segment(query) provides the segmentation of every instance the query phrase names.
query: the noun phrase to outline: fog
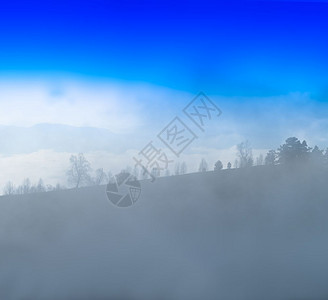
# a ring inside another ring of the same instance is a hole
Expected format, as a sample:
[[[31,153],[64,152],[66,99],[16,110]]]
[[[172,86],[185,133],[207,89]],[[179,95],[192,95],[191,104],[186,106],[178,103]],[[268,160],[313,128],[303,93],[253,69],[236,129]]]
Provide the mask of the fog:
[[[0,300],[316,300],[328,300],[328,75],[328,0],[271,0],[181,1],[177,0],[71,1],[10,0],[1,2],[0,15]]]
[[[326,280],[328,275],[327,204],[326,197],[328,190],[326,180],[328,173],[325,169],[304,167],[290,168],[264,166],[247,169],[236,169],[159,178],[152,184],[150,180],[142,181],[142,196],[133,207],[117,209],[106,197],[106,186],[90,187],[63,191],[24,195],[6,196],[0,198],[0,233],[1,247],[0,290],[2,299],[196,299],[203,297],[207,299],[326,299],[328,295]]]

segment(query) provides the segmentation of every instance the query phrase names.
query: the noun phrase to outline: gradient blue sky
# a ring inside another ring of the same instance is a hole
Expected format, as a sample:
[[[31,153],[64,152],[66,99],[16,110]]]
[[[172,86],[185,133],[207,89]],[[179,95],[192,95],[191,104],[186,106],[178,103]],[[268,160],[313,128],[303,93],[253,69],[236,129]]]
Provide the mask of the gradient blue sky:
[[[116,172],[132,163],[132,156],[139,151],[167,125],[199,91],[204,91],[224,112],[190,148],[182,159],[195,171],[202,157],[207,157],[210,167],[220,158],[225,164],[236,159],[235,145],[244,140],[250,140],[256,156],[280,145],[290,136],[306,139],[311,146],[318,145],[323,148],[328,146],[328,1],[105,1],[101,0],[87,1],[22,1],[12,0],[0,3],[0,138],[3,142],[0,146],[0,168],[7,171],[0,173],[0,186],[10,179],[18,183],[26,177],[36,180],[40,177],[51,183],[64,182],[70,154],[83,151],[95,168],[100,167]]]
[[[94,79],[106,78],[136,82],[145,82],[178,90],[195,93],[202,89],[208,93],[226,96],[271,96],[285,94],[292,92],[308,92],[319,100],[325,100],[328,93],[328,54],[328,3],[321,1],[131,1],[12,1],[1,2],[0,17],[0,70],[1,74],[59,73],[84,75]]]

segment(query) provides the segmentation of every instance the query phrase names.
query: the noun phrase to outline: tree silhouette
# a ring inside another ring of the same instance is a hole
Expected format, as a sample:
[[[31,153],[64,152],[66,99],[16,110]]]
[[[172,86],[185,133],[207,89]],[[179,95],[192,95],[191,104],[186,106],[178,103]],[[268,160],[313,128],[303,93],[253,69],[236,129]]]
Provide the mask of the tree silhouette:
[[[46,188],[42,179],[40,178],[36,187],[36,192],[45,192],[46,190]]]
[[[83,154],[84,153],[79,153],[77,156],[73,155],[70,158],[70,168],[67,172],[68,180],[71,183],[77,188],[82,184],[86,184],[90,182],[90,173],[91,169],[90,164],[86,159]]]
[[[318,146],[315,146],[311,152],[310,155],[310,160],[312,164],[316,165],[320,165],[324,164],[324,157],[323,150],[320,150]]]
[[[205,159],[203,157],[202,159],[199,166],[199,172],[206,172],[208,169],[208,165]]]
[[[234,164],[234,168],[238,168],[239,166],[239,164],[238,159],[235,159]]]
[[[277,162],[277,154],[275,150],[269,150],[269,151],[266,156],[265,159],[265,165],[275,165]]]
[[[326,166],[328,166],[328,147],[323,155],[323,164]]]
[[[241,168],[245,167],[249,167],[253,165],[253,161],[252,150],[248,141],[246,141],[237,145],[237,154],[239,158],[239,167]]]
[[[95,176],[93,180],[93,184],[95,185],[99,185],[103,184],[108,183],[108,177],[106,173],[103,169],[104,168],[100,168],[95,171]]]
[[[30,193],[31,189],[31,182],[29,178],[25,178],[22,185],[22,194],[25,194]]]
[[[11,181],[8,181],[5,186],[3,192],[6,195],[12,195],[16,193],[14,185]]]
[[[228,162],[227,167],[227,169],[231,169],[232,165],[231,162]]]
[[[219,160],[215,163],[214,168],[214,170],[217,171],[222,170],[223,166],[222,162]]]
[[[66,189],[66,187],[61,185],[62,184],[57,183],[55,187],[54,186],[53,190],[58,191],[58,190],[62,190]]]
[[[304,162],[308,160],[311,148],[308,147],[306,141],[301,142],[295,137],[291,137],[286,140],[285,144],[281,145],[278,150],[278,162],[282,164],[287,164]]]

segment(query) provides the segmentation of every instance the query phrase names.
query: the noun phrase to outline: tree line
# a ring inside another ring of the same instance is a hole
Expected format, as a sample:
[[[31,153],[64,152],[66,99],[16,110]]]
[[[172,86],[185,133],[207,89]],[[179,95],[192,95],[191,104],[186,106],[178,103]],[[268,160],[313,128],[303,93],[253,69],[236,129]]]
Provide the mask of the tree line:
[[[77,188],[83,186],[92,186],[96,185],[107,184],[112,177],[110,172],[106,173],[102,168],[95,170],[93,177],[91,174],[92,169],[87,159],[85,158],[83,153],[79,153],[78,155],[72,155],[70,158],[70,167],[66,173],[68,186]],[[14,184],[12,181],[8,181],[5,186],[3,190],[3,194],[6,195],[23,194],[36,193],[53,191],[64,190],[68,188],[67,186],[58,183],[54,186],[50,184],[45,184],[41,177],[37,183],[33,184],[29,178],[25,178],[20,185],[16,186]]]
[[[328,166],[328,148],[324,149],[320,149],[317,145],[313,148],[309,147],[304,139],[302,142],[296,137],[291,137],[286,139],[285,143],[276,149],[269,150],[265,157],[262,154],[254,160],[251,147],[248,141],[243,142],[237,145],[237,158],[234,163],[234,168],[240,168],[264,165],[284,165],[307,164],[311,164],[317,166]],[[214,170],[219,170],[223,169],[223,163],[219,160],[215,163]],[[227,163],[227,169],[231,169],[232,167],[231,161]],[[203,169],[204,162],[200,163],[199,172]]]
[[[237,145],[237,158],[234,163],[228,162],[226,167],[227,169],[236,168],[242,168],[263,165],[273,165],[301,164],[310,163],[316,165],[323,165],[328,166],[328,148],[322,150],[317,146],[310,148],[305,140],[301,142],[298,138],[294,137],[287,138],[285,143],[276,149],[269,150],[264,158],[262,154],[254,160],[251,147],[248,141],[243,142]],[[96,169],[92,175],[92,169],[90,163],[85,157],[82,152],[77,155],[72,155],[69,160],[70,164],[69,168],[66,173],[68,186],[78,188],[82,186],[92,186],[105,184],[115,180],[111,172],[105,172],[103,168]],[[41,178],[33,185],[28,177],[20,185],[16,186],[9,180],[2,191],[6,195],[35,193],[53,191],[67,189],[67,187],[58,183],[54,187],[53,185],[45,184]],[[150,176],[158,177],[161,176],[160,171],[154,168],[151,170],[150,174],[146,172],[140,172],[135,168],[128,167],[120,172],[123,173],[130,173],[137,179],[141,180],[150,178]],[[188,170],[186,162],[176,162],[173,175],[179,175],[186,174]],[[198,172],[205,172],[209,170],[209,166],[205,158],[202,158],[198,168]],[[214,165],[214,171],[218,171],[224,168],[222,161],[218,160]],[[170,171],[166,170],[163,176],[171,176]]]
[[[49,184],[45,184],[42,178],[40,178],[38,182],[34,184],[32,184],[29,178],[25,178],[21,184],[17,186],[14,185],[13,182],[9,181],[6,184],[3,190],[4,195],[25,194],[32,193],[36,193],[66,189],[66,187],[58,183],[54,186]]]

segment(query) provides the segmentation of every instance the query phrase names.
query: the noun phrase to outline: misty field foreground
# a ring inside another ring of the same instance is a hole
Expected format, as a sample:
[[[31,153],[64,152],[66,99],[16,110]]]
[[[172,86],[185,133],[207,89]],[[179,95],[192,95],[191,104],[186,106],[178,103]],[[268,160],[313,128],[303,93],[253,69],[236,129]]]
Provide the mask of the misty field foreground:
[[[101,186],[35,194],[4,196],[0,198],[0,299],[95,299],[318,299],[328,299],[328,230],[328,173],[327,169],[302,167],[265,166],[158,178],[154,183],[142,180],[142,196],[135,205],[124,209],[114,207],[106,197],[106,186]]]

